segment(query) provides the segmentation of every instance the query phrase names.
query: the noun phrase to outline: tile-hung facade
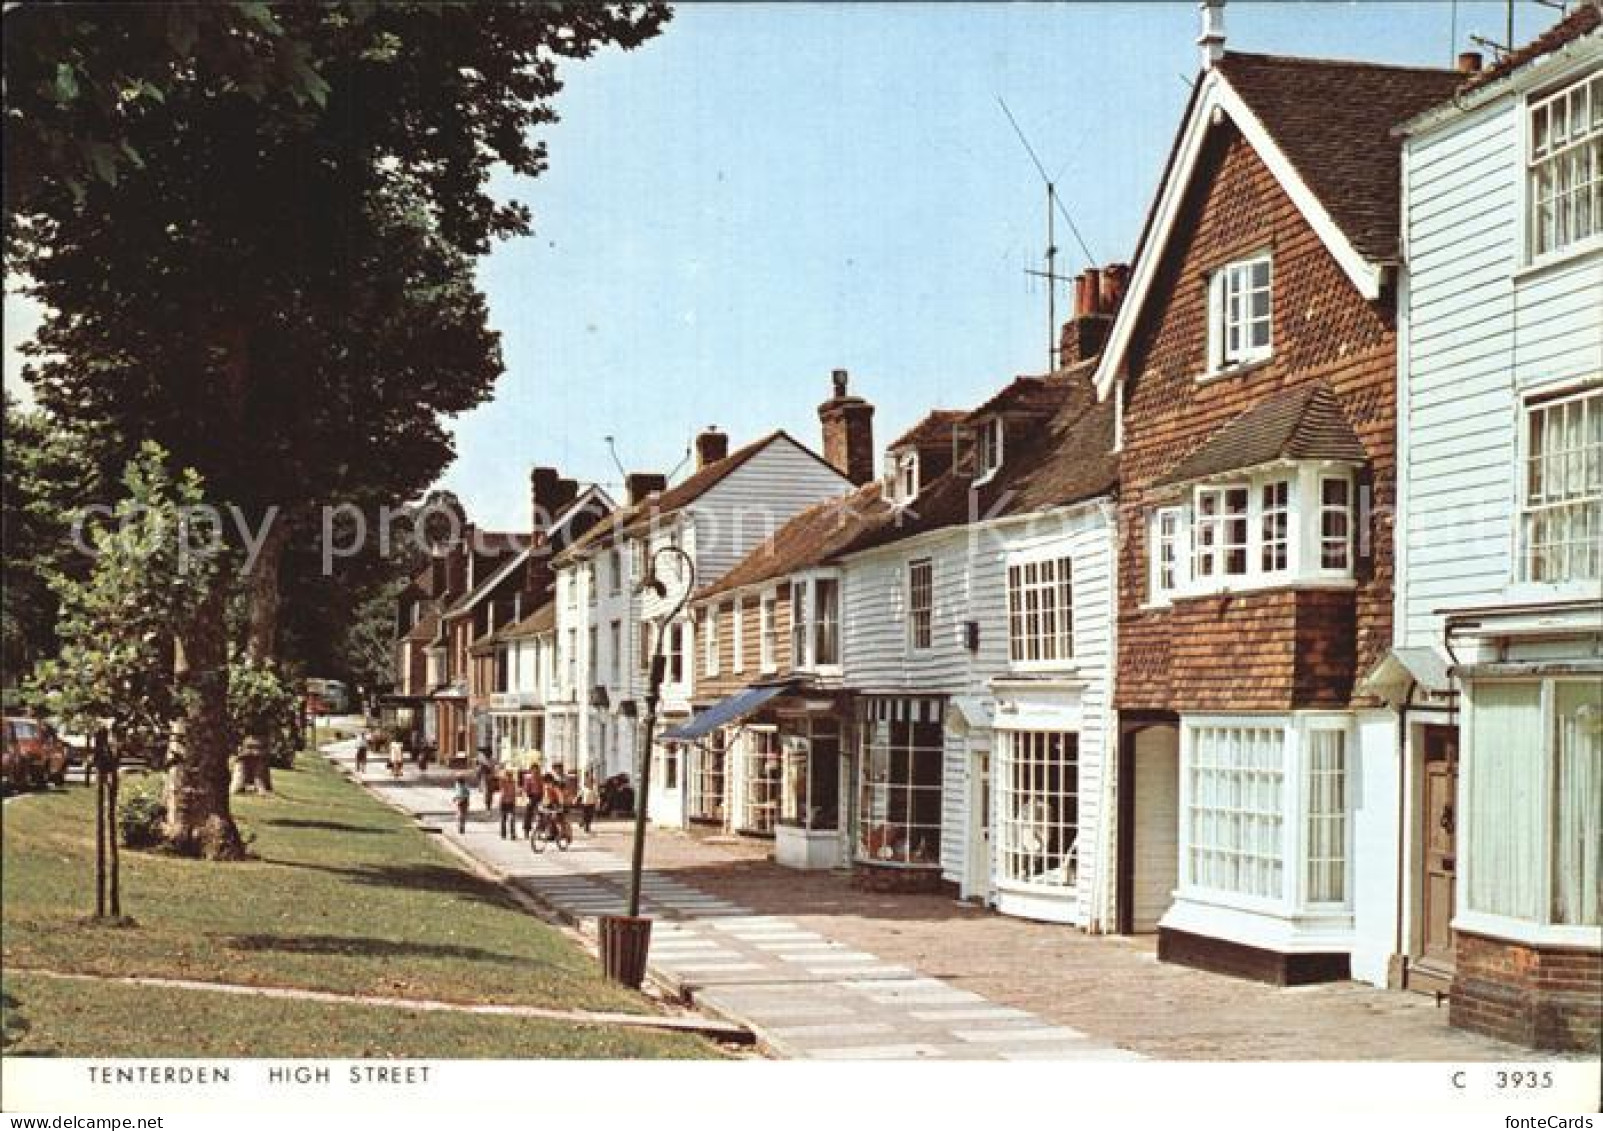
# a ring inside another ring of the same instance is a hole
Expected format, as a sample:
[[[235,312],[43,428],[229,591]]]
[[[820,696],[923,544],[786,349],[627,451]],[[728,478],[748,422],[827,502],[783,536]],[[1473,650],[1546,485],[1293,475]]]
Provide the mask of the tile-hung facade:
[[[1144,233],[1127,296],[1096,374],[1100,394],[1120,406],[1121,492],[1117,700],[1120,724],[1118,923],[1123,930],[1158,931],[1160,958],[1286,983],[1351,975],[1384,982],[1386,961],[1361,950],[1365,914],[1392,929],[1384,872],[1395,869],[1395,713],[1355,691],[1355,676],[1379,662],[1392,640],[1392,557],[1388,517],[1393,503],[1398,149],[1390,128],[1453,92],[1452,72],[1223,53],[1221,40],[1204,36],[1205,60]]]
[[[698,635],[688,608],[670,623],[666,618],[688,582],[676,557],[658,552],[672,546],[689,555],[699,584],[715,582],[757,543],[807,505],[840,492],[847,484],[834,467],[781,431],[728,454],[724,434],[711,429],[697,437],[697,469],[681,483],[667,488],[661,476],[630,476],[629,505],[557,559],[557,695],[566,697],[572,713],[562,712],[551,741],[569,765],[598,778],[636,772],[650,659],[660,633],[666,670],[659,708],[659,725],[665,729],[689,718],[697,675]],[[678,747],[657,747],[652,754],[651,819],[675,827],[686,822],[686,791]],[[653,562],[666,593],[643,586]]]
[[[1400,514],[1396,651],[1371,681],[1409,711],[1396,756],[1407,809],[1397,980],[1450,992],[1453,1024],[1542,1048],[1598,1049],[1603,970],[1603,502],[1603,35],[1597,8],[1583,7],[1516,56],[1470,79],[1459,96],[1406,125],[1403,176],[1408,274],[1401,295]]]

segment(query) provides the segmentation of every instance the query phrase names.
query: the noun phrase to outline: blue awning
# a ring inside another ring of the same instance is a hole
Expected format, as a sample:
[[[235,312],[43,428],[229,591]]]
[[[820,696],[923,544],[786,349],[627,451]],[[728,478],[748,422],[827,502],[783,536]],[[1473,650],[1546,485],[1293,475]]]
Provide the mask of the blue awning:
[[[774,698],[792,689],[796,684],[788,682],[753,685],[722,700],[696,715],[688,721],[663,733],[661,739],[668,741],[692,741],[704,737],[716,729],[733,723],[750,715]]]

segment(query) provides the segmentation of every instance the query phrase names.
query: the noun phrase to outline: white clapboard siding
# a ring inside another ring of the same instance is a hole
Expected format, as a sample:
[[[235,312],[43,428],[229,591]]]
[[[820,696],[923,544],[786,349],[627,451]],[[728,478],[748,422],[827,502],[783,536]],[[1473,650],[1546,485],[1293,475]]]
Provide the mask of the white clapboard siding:
[[[1401,442],[1399,465],[1405,478],[1399,541],[1399,640],[1407,645],[1440,642],[1442,608],[1493,603],[1505,596],[1513,580],[1522,395],[1529,388],[1603,373],[1603,255],[1595,250],[1531,270],[1523,262],[1524,195],[1523,100],[1511,95],[1407,141],[1404,193],[1407,299],[1402,311]]]
[[[698,587],[716,582],[753,549],[802,510],[851,490],[851,483],[814,454],[782,433],[707,491],[692,505],[697,537],[696,567]]]

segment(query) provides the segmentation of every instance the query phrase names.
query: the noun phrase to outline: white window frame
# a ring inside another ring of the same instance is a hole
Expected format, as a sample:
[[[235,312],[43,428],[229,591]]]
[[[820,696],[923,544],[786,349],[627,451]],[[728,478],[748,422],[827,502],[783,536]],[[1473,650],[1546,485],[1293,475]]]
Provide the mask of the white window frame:
[[[917,449],[889,453],[888,460],[888,478],[886,496],[894,505],[905,505],[916,499],[920,488],[920,462]]]
[[[1005,423],[1003,417],[998,415],[989,417],[980,423],[975,430],[974,445],[976,473],[975,482],[982,483],[990,479],[1001,467],[1005,458]]]
[[[622,619],[615,618],[610,621],[609,634],[609,659],[610,681],[615,687],[621,683],[623,672],[623,659],[624,645]]]
[[[709,677],[718,675],[720,665],[718,611],[716,606],[708,606],[704,611],[701,621],[702,674]]]
[[[682,620],[675,620],[670,623],[664,629],[668,634],[664,651],[666,662],[666,677],[664,682],[677,685],[685,683],[688,670],[685,663],[687,646],[688,625]]]
[[[778,594],[776,588],[764,592],[759,599],[759,665],[762,673],[771,673],[777,670],[779,643],[777,627]]]
[[[609,595],[614,596],[621,595],[623,587],[623,558],[619,549],[615,547],[609,552],[608,564]]]
[[[1353,905],[1354,871],[1354,795],[1357,734],[1351,716],[1340,712],[1298,712],[1288,715],[1187,715],[1181,717],[1179,804],[1180,896],[1190,901],[1268,914],[1283,918],[1350,915]],[[1197,732],[1204,728],[1221,729],[1270,730],[1281,733],[1279,832],[1280,892],[1278,896],[1259,895],[1209,886],[1194,879],[1192,849],[1195,843],[1194,784]],[[1343,855],[1342,900],[1317,902],[1307,898],[1309,851],[1310,736],[1318,731],[1342,734],[1345,779],[1341,791],[1345,803],[1342,815]]]
[[[737,597],[730,607],[731,611],[730,617],[732,637],[732,671],[741,674],[745,669],[743,630],[744,626],[744,599]]]
[[[998,887],[1006,889],[1061,894],[1074,893],[1080,884],[1080,835],[1086,822],[1081,793],[1080,735],[1073,730],[999,729],[992,774],[993,816],[991,831]],[[1038,787],[1047,779],[1052,762],[1045,756],[1053,738],[1062,743],[1058,788],[1046,797],[1057,799],[1057,811],[1041,811],[1038,805],[1045,791]],[[1039,871],[1029,876],[1019,874],[1028,858],[1049,856],[1054,834],[1069,841],[1065,848],[1059,839],[1059,880],[1045,880],[1052,871]],[[1030,800],[1033,810],[1026,815],[1021,808],[1021,798]],[[1072,807],[1072,821],[1063,814]]]
[[[1573,946],[1597,950],[1600,937],[1599,925],[1553,924],[1553,851],[1556,741],[1555,736],[1557,684],[1586,682],[1585,677],[1549,677],[1541,678],[1478,679],[1465,681],[1466,718],[1460,729],[1462,746],[1460,798],[1464,812],[1458,825],[1456,910],[1452,925],[1454,929],[1540,945]],[[1533,745],[1538,746],[1535,778],[1538,795],[1542,800],[1541,885],[1541,922],[1474,908],[1472,878],[1477,860],[1471,809],[1475,780],[1475,728],[1472,721],[1478,690],[1492,684],[1539,684],[1538,709],[1540,720]]]
[[[1147,548],[1148,606],[1164,607],[1176,599],[1280,587],[1311,588],[1348,588],[1357,583],[1359,476],[1350,465],[1311,462],[1277,465],[1240,476],[1192,486],[1184,504],[1168,504],[1156,509],[1149,519]],[[1204,497],[1223,501],[1230,490],[1246,491],[1244,573],[1202,575],[1198,566],[1205,556],[1223,566],[1227,547],[1222,543],[1203,551],[1202,538],[1204,529],[1223,530],[1232,519],[1222,512],[1201,522],[1197,517]],[[1346,568],[1327,568],[1322,563],[1323,483],[1337,479],[1347,484],[1346,525]],[[1267,487],[1280,482],[1287,482],[1286,529],[1286,567],[1272,570],[1264,569],[1266,515],[1264,504]],[[1174,588],[1164,588],[1160,552],[1166,544],[1174,547]],[[1165,522],[1173,524],[1172,541],[1162,534]]]
[[[1556,88],[1527,98],[1521,113],[1522,148],[1522,228],[1526,264],[1537,264],[1561,259],[1603,246],[1603,109],[1603,73],[1593,66],[1584,74],[1567,78]],[[1545,201],[1557,201],[1557,190],[1550,197],[1542,191],[1541,174],[1545,168],[1559,169],[1569,160],[1591,150],[1592,179],[1587,186],[1572,186],[1568,193],[1571,200],[1583,197],[1589,191],[1590,232],[1559,241],[1558,233],[1561,217],[1559,206],[1554,208],[1552,244],[1545,246],[1540,211]],[[1567,137],[1558,150],[1544,144],[1539,149],[1538,119],[1550,118],[1557,105],[1576,102],[1591,103],[1582,135]]]
[[[1514,539],[1515,550],[1512,581],[1515,585],[1548,592],[1576,588],[1594,595],[1603,573],[1603,553],[1598,558],[1595,577],[1569,575],[1543,580],[1532,576],[1532,519],[1538,509],[1550,513],[1560,510],[1578,511],[1582,519],[1580,536],[1567,539],[1564,545],[1585,547],[1603,536],[1603,525],[1595,525],[1590,543],[1586,537],[1586,523],[1603,523],[1603,450],[1593,457],[1586,437],[1587,424],[1594,420],[1603,421],[1603,381],[1593,378],[1578,382],[1529,390],[1522,399],[1518,416],[1516,504]],[[1531,502],[1532,473],[1538,460],[1533,454],[1533,429],[1537,415],[1562,410],[1567,413],[1575,405],[1581,405],[1581,449],[1562,448],[1566,477],[1576,468],[1572,461],[1579,457],[1582,491],[1563,499],[1534,506]],[[1600,488],[1595,494],[1585,489],[1588,476],[1595,473]],[[1598,471],[1591,472],[1587,463],[1594,463]]]
[[[811,598],[808,606],[811,617],[809,628],[809,670],[831,672],[840,670],[843,646],[842,615],[842,579],[835,572],[815,575],[811,580]],[[824,660],[826,633],[831,634],[833,659]],[[833,602],[826,606],[821,595],[826,583],[833,594]]]
[[[1072,558],[1065,548],[1054,547],[1008,556],[1004,570],[1004,588],[1007,611],[1007,631],[1010,665],[1014,670],[1027,671],[1059,669],[1073,666],[1075,661],[1074,567]],[[1049,566],[1053,577],[1049,580],[1042,579]],[[1045,628],[1050,619],[1051,633]],[[1034,571],[1033,580],[1025,575]]]
[[[934,603],[934,561],[931,556],[907,560],[906,569],[907,646],[911,652],[927,652],[933,647]],[[922,605],[917,601],[921,591],[924,601]],[[918,575],[922,570],[923,576],[922,587]]]
[[[1274,274],[1272,253],[1266,249],[1222,265],[1209,275],[1206,288],[1207,361],[1202,379],[1218,377],[1266,360],[1273,355],[1274,335]],[[1239,322],[1239,334],[1249,338],[1256,323],[1264,323],[1267,333],[1264,343],[1247,342],[1232,353],[1228,344],[1233,321],[1229,318],[1229,302],[1234,295],[1249,306],[1252,296],[1260,292],[1267,293],[1267,313],[1261,318],[1254,318],[1249,311]],[[1268,277],[1263,287],[1254,287],[1251,274],[1260,266],[1264,267]]]
[[[1192,491],[1192,576],[1199,583],[1222,582],[1228,586],[1230,578],[1246,579],[1253,573],[1253,490],[1249,481],[1198,485]],[[1228,568],[1232,557],[1239,554],[1242,569],[1233,572]],[[1232,499],[1238,497],[1241,502],[1239,513],[1228,509]],[[1232,528],[1239,528],[1240,542],[1232,540]]]

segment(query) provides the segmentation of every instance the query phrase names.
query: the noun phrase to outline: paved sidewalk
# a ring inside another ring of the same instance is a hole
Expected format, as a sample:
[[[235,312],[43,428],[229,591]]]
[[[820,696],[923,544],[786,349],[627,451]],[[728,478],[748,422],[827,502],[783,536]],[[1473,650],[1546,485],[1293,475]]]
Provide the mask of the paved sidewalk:
[[[1350,982],[1284,990],[1157,962],[1150,939],[1087,935],[1072,929],[1008,918],[939,896],[878,894],[852,890],[838,873],[798,873],[772,864],[765,842],[654,830],[648,843],[643,912],[655,916],[651,968],[669,980],[693,987],[696,1000],[752,1025],[781,1056],[836,1058],[1508,1061],[1530,1060],[1531,1052],[1447,1027],[1446,1010],[1423,996],[1385,991]],[[496,814],[476,810],[465,836],[457,836],[444,775],[394,782],[374,763],[367,784],[444,831],[446,836],[542,900],[582,919],[624,910],[630,830],[625,822],[602,823],[567,852],[531,853],[526,842],[499,840]]]
[[[759,914],[749,906],[706,893],[659,870],[647,868],[642,881],[642,913],[654,917],[651,968],[666,980],[691,987],[697,1003],[750,1025],[774,1052],[786,1057],[838,1060],[875,1059],[1139,1059],[1135,1054],[1092,1039],[1076,1029],[1046,1021],[1027,1010],[1003,1006],[855,946],[846,945],[779,914]],[[614,826],[592,838],[578,832],[572,849],[532,853],[527,841],[500,838],[498,812],[475,808],[465,834],[458,834],[446,776],[419,777],[413,768],[398,782],[372,762],[365,780],[374,791],[441,830],[442,834],[538,898],[582,920],[625,911],[628,877],[627,843]],[[348,744],[325,748],[348,766]]]

